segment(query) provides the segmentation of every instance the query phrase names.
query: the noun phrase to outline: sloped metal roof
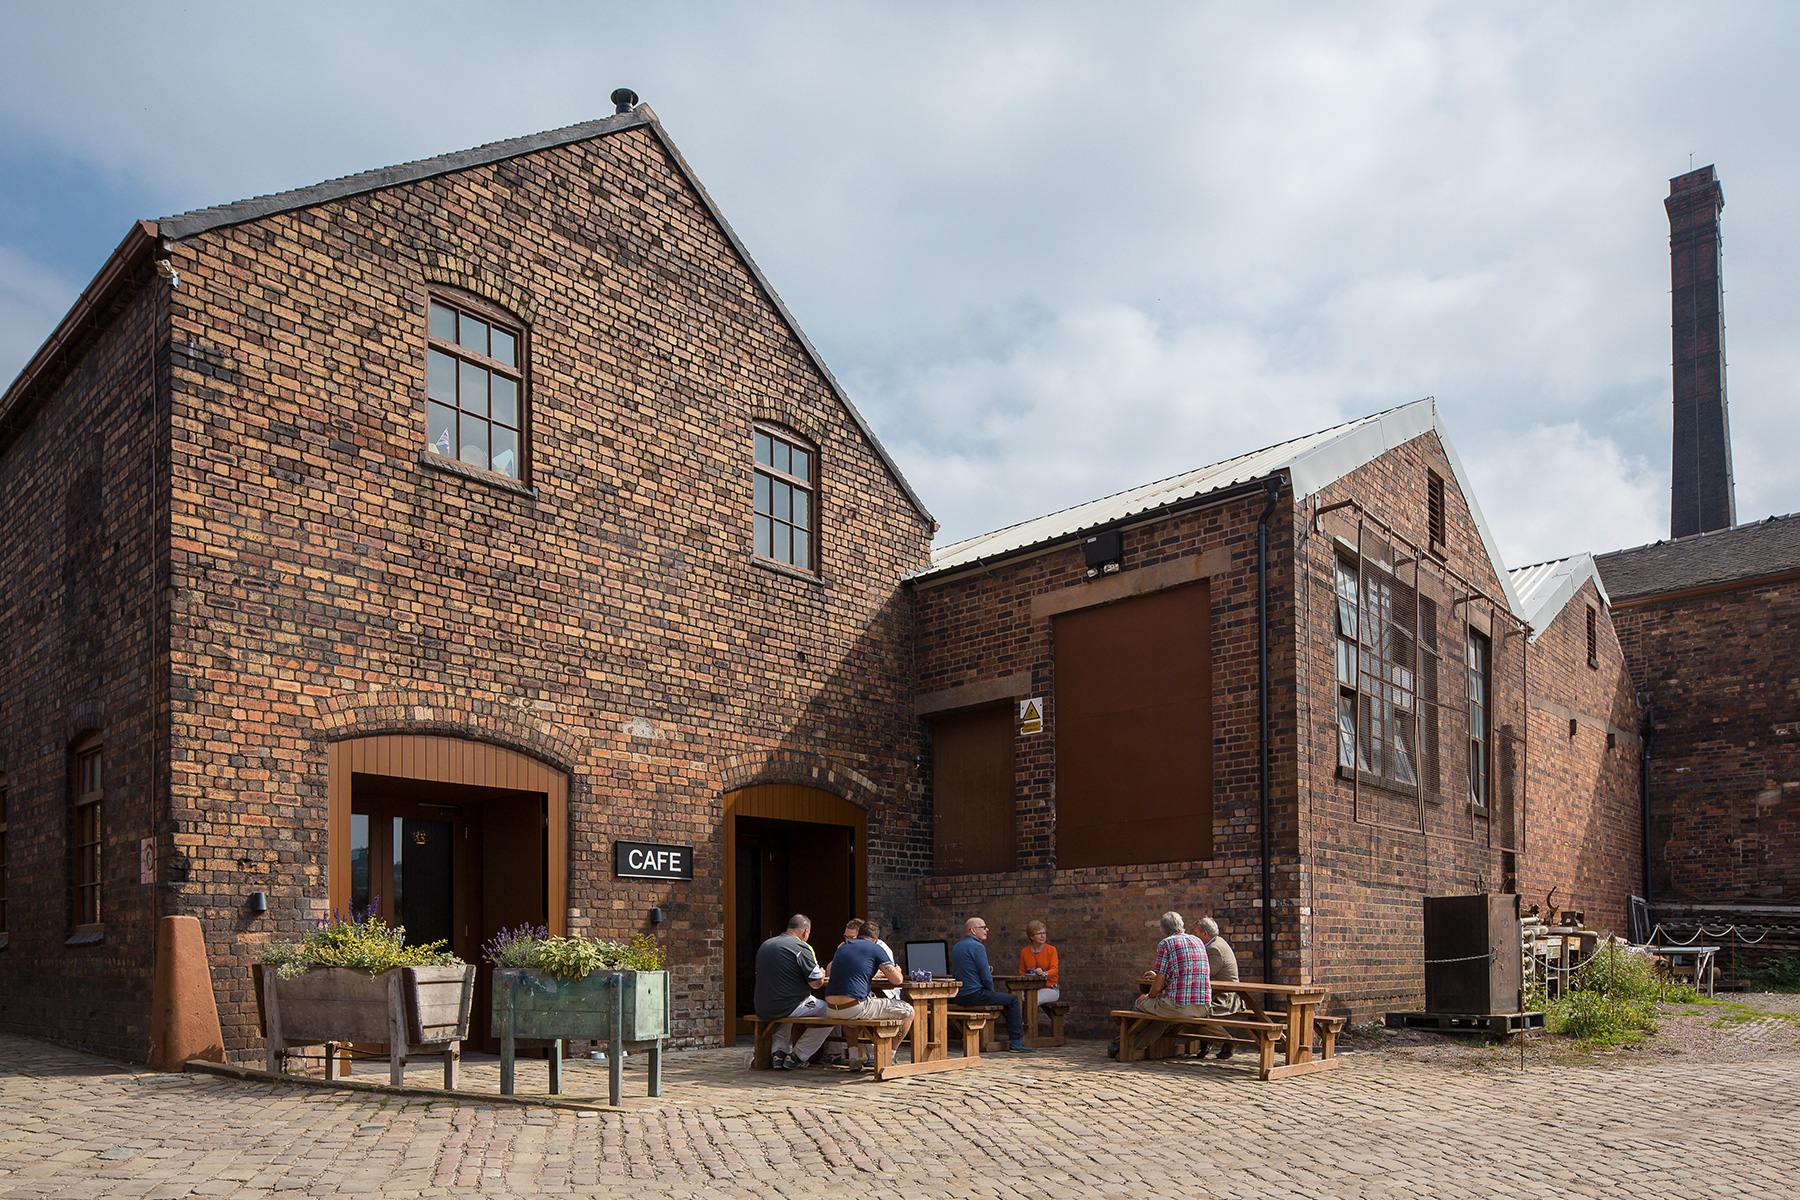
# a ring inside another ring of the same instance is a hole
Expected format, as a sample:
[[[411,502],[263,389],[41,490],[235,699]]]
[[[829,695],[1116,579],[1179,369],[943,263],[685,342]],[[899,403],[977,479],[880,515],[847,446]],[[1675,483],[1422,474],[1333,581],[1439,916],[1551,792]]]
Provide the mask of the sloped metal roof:
[[[1039,517],[934,550],[930,567],[910,577],[920,583],[982,564],[1065,542],[1132,517],[1147,516],[1172,505],[1281,473],[1288,475],[1297,502],[1316,493],[1384,453],[1429,432],[1436,431],[1512,612],[1524,620],[1523,610],[1433,398],[1427,398],[1191,471]]]
[[[1595,563],[1619,602],[1800,570],[1800,512],[1717,530],[1599,555]]]
[[[1535,641],[1588,580],[1592,579],[1603,603],[1610,605],[1611,601],[1590,553],[1583,552],[1566,558],[1519,568],[1509,573],[1513,588],[1524,608],[1523,616],[1532,629],[1529,640]]]

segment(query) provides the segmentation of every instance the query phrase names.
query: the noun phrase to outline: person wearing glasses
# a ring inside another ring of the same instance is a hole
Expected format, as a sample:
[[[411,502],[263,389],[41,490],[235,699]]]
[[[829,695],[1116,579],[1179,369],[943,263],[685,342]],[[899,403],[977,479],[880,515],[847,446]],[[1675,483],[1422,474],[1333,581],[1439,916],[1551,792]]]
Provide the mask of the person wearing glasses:
[[[997,1007],[1003,1009],[1008,1025],[1010,1051],[1028,1051],[1033,1049],[1025,1044],[1020,999],[1015,995],[995,990],[991,968],[984,945],[989,932],[986,922],[980,917],[971,917],[965,922],[966,935],[953,949],[950,962],[951,970],[961,985],[954,1002],[964,1006]]]

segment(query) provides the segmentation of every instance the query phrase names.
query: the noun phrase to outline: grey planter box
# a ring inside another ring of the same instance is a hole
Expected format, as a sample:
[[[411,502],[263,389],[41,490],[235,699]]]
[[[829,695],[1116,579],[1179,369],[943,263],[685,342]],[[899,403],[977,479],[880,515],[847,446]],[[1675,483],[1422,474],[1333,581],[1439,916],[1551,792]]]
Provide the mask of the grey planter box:
[[[389,1048],[390,1082],[401,1085],[406,1058],[425,1053],[445,1056],[445,1087],[454,1087],[461,1043],[468,1035],[476,970],[474,966],[400,967],[375,975],[348,968],[314,968],[295,978],[282,979],[274,968],[254,965],[264,1037],[267,1044],[267,1070],[282,1071],[286,1050],[298,1046],[325,1045],[328,1079],[335,1065],[335,1047],[341,1043],[386,1044]]]
[[[649,1055],[649,1096],[660,1096],[661,1043],[669,1031],[669,977],[666,971],[597,971],[578,979],[562,979],[533,969],[496,969],[493,990],[492,1033],[501,1040],[501,1093],[514,1094],[514,1051],[518,1042],[548,1043],[553,1047],[550,1059],[550,1091],[561,1093],[562,1043],[567,1040],[587,1040],[608,1042],[611,1104],[620,1104],[622,1049],[645,1049]]]

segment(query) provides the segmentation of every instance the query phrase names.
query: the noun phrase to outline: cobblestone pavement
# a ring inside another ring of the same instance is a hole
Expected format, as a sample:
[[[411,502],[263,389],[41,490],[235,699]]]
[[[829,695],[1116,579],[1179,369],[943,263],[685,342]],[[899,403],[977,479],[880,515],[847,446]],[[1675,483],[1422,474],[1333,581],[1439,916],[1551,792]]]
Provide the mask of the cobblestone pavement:
[[[638,1059],[626,1071],[627,1110],[597,1112],[154,1073],[16,1038],[0,1038],[0,1197],[549,1196],[623,1193],[635,1198],[830,1195],[989,1197],[1208,1196],[1269,1198],[1791,1196],[1800,1159],[1800,1054],[1781,1044],[1757,1061],[1693,1064],[1652,1057],[1580,1069],[1458,1069],[1371,1053],[1347,1055],[1341,1070],[1271,1084],[1198,1060],[1121,1067],[1104,1059],[1098,1042],[986,1060],[981,1067],[882,1084],[838,1071],[748,1072],[742,1049],[670,1053],[662,1100],[647,1101]],[[570,1063],[569,1092],[605,1095],[603,1064]],[[543,1090],[544,1063],[525,1064],[520,1090]],[[473,1062],[469,1082],[483,1087],[493,1064]]]

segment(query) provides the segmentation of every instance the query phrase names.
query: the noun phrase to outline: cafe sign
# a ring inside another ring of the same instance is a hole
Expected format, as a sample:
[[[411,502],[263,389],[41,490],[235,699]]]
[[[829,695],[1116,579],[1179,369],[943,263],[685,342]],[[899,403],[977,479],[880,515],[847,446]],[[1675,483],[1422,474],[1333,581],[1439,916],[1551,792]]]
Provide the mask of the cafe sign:
[[[615,877],[622,878],[689,880],[693,878],[692,847],[621,841],[615,842]]]

